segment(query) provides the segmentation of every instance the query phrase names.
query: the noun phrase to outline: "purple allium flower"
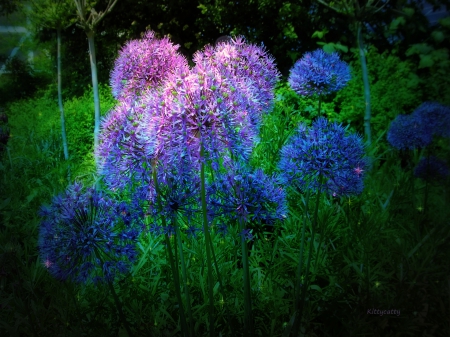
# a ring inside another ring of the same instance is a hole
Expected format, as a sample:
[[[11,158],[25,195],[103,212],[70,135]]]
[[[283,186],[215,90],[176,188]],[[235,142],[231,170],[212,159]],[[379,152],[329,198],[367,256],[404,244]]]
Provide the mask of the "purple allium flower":
[[[392,122],[388,131],[387,138],[388,142],[394,147],[400,150],[405,149],[424,148],[432,142],[432,135],[431,131],[417,115],[412,114],[410,115],[398,115]]]
[[[240,162],[232,162],[227,172],[217,174],[213,182],[209,184],[207,188],[208,202],[210,206],[208,211],[215,216],[221,216],[230,219],[237,220],[239,219],[246,222],[272,224],[277,220],[281,220],[285,218],[287,211],[286,198],[284,190],[279,185],[279,181],[277,176],[266,176],[261,169],[253,171],[245,165]]]
[[[122,189],[129,185],[133,181],[149,180],[149,173],[156,145],[156,126],[150,118],[143,126],[144,117],[147,112],[139,102],[134,103],[129,100],[123,100],[103,119],[101,129],[96,155],[99,159],[99,172],[104,178],[106,185],[111,189]]]
[[[326,119],[322,117],[314,121],[312,127],[308,128],[304,124],[300,124],[298,131],[281,150],[281,159],[279,165],[283,182],[287,185],[292,185],[304,191],[309,189],[315,192],[321,187],[323,191],[334,196],[344,196],[362,193],[364,173],[367,168],[367,161],[365,157],[365,151],[361,137],[357,134],[345,135],[345,129],[337,123],[328,123]]]
[[[241,92],[242,96],[237,102],[242,110],[247,110],[253,123],[258,128],[260,122],[262,113],[272,110],[274,99],[274,88],[280,76],[273,59],[266,51],[264,47],[246,43],[242,35],[217,44],[215,48],[207,45],[204,50],[196,53],[193,58],[196,64],[206,66],[219,72],[221,76],[227,78],[231,86],[235,89]]]
[[[291,70],[288,81],[291,87],[297,94],[305,96],[320,95],[318,96],[326,95],[339,90],[343,88],[351,78],[349,66],[345,62],[340,60],[338,53],[329,54],[320,49],[313,52],[307,53],[300,59],[296,62]]]
[[[450,107],[440,104],[436,102],[423,102],[413,113],[413,115],[424,124],[431,134],[441,137],[450,138]]]
[[[446,162],[434,156],[430,156],[422,158],[417,165],[414,170],[414,175],[417,177],[422,179],[426,181],[438,181],[445,180],[449,175],[449,168]]]
[[[104,194],[91,189],[84,191],[81,184],[76,183],[68,188],[66,192],[54,198],[52,204],[41,208],[40,214],[43,218],[40,228],[38,242],[39,254],[43,263],[54,277],[60,280],[69,280],[79,283],[91,281],[101,281],[112,282],[117,275],[127,273],[137,256],[135,245],[139,231],[130,224],[125,204],[119,204]]]
[[[113,94],[115,98],[128,97],[139,97],[147,88],[154,88],[160,86],[173,70],[177,68],[181,68],[187,71],[188,67],[187,59],[177,52],[179,45],[173,45],[167,37],[161,39],[157,39],[153,31],[148,31],[141,40],[131,40],[122,48],[116,61],[110,77],[110,82]]]
[[[238,92],[231,89],[227,81],[216,72],[196,66],[190,74],[179,72],[165,82],[164,86],[160,92],[146,95],[142,102],[146,105],[148,123],[154,122],[157,126],[157,146],[155,152],[156,158],[163,162],[170,160],[171,148],[185,148],[188,154],[199,169],[200,161],[200,144],[203,143],[206,159],[218,158],[231,152],[234,156],[248,158],[255,143],[257,136],[247,113],[238,109],[234,104],[239,99]]]

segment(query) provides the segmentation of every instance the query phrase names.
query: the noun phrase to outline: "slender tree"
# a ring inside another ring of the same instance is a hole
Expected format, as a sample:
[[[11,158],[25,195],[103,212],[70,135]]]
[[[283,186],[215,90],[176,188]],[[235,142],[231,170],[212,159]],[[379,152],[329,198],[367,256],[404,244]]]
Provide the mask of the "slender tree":
[[[73,14],[73,3],[69,0],[38,0],[40,1],[31,0],[30,5],[27,10],[27,14],[31,21],[38,27],[44,27],[57,30],[57,69],[58,91],[58,103],[60,112],[62,135],[63,147],[65,160],[69,159],[68,145],[65,124],[65,118],[62,96],[61,54],[61,31],[69,27],[75,22],[75,18]]]
[[[364,127],[367,144],[371,144],[371,130],[370,126],[371,114],[370,88],[369,83],[367,64],[364,47],[364,43],[363,39],[362,30],[363,25],[369,20],[371,16],[385,7],[389,1],[375,0],[366,0],[365,4],[361,6],[358,0],[345,0],[331,1],[328,3],[322,0],[316,0],[320,3],[333,10],[346,16],[349,20],[350,27],[356,32],[357,39],[356,43],[357,43],[362,70],[364,89],[365,106]],[[378,6],[380,2],[384,3],[380,6]]]
[[[94,133],[94,150],[98,149],[99,140],[100,118],[100,103],[98,85],[97,69],[95,49],[94,39],[95,33],[95,29],[99,22],[103,19],[106,14],[110,13],[117,2],[117,0],[109,0],[105,11],[97,13],[95,9],[85,0],[74,0],[76,7],[78,18],[77,25],[85,31],[88,39],[90,58],[92,80],[94,96],[95,122]],[[95,157],[96,167],[99,161]]]

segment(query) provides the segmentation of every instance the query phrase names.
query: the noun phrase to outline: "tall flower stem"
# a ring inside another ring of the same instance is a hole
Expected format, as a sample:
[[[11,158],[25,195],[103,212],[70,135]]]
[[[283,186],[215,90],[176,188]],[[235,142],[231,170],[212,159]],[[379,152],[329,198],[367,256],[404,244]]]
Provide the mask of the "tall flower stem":
[[[305,281],[305,285],[302,290],[301,302],[299,308],[300,312],[298,317],[301,318],[303,314],[303,310],[305,299],[306,293],[308,290],[310,281],[309,278],[310,265],[315,236],[316,229],[317,225],[318,212],[320,201],[322,189],[323,176],[320,176],[319,181],[319,186],[312,224],[311,237],[308,255],[306,270]],[[299,319],[294,325],[293,336],[298,336],[301,323]],[[308,209],[305,210],[308,212]]]
[[[243,266],[244,295],[244,304],[245,322],[245,326],[246,336],[252,337],[254,334],[252,312],[251,294],[250,279],[249,267],[248,258],[248,249],[246,241],[245,235],[241,235],[242,262]],[[243,233],[244,229],[244,221],[240,217],[239,221],[240,233]]]
[[[174,221],[176,232],[177,244],[178,244],[181,266],[183,282],[185,298],[187,303],[186,304],[187,309],[189,318],[189,331],[191,336],[194,336],[193,323],[194,322],[192,314],[190,296],[188,287],[188,283],[186,269],[185,261],[184,259],[182,246],[181,235],[179,227],[175,217],[174,216]]]
[[[183,336],[189,336],[187,326],[180,289],[179,275],[178,271],[178,267],[175,262],[170,241],[168,234],[165,234],[165,241],[169,257],[169,261],[171,266],[172,271],[175,285],[175,291],[180,310],[180,317],[182,332]],[[155,185],[155,189],[157,194],[157,202],[159,210],[162,214],[162,205],[161,203],[159,185],[157,179],[156,170],[156,166],[153,169],[153,180]],[[167,225],[164,217],[162,217],[162,222],[164,228]]]
[[[205,239],[205,244],[207,261],[208,283],[209,305],[209,333],[210,337],[215,337],[214,320],[214,306],[213,289],[212,268],[210,247],[211,245],[211,238],[209,230],[207,214],[205,179],[204,151],[203,144],[201,144],[200,154],[201,158],[201,196],[203,219],[203,224]]]
[[[224,289],[222,280],[220,272],[215,254],[213,245],[211,239],[210,244],[211,249],[213,260],[214,260],[214,264],[218,278],[219,285],[219,289],[222,295],[222,297],[226,297],[226,294],[224,293]],[[232,331],[233,336],[236,335],[236,334],[233,323],[232,325],[231,323],[230,327]],[[226,309],[226,313],[228,321],[229,319],[229,311],[227,307]]]
[[[309,190],[307,191],[305,207],[306,208],[305,213],[303,217],[303,223],[302,230],[300,247],[299,256],[299,262],[297,270],[297,280],[295,289],[296,291],[295,300],[296,298],[295,305],[295,311],[296,313],[299,309],[300,301],[301,284],[301,280],[303,265],[304,240],[305,238],[305,231],[307,219],[307,210],[308,208],[310,191]],[[301,320],[301,316],[297,319]]]
[[[119,318],[126,330],[129,337],[132,337],[133,335],[123,312],[122,308],[122,304],[116,293],[113,285],[112,282],[107,282],[114,299],[119,315]]]

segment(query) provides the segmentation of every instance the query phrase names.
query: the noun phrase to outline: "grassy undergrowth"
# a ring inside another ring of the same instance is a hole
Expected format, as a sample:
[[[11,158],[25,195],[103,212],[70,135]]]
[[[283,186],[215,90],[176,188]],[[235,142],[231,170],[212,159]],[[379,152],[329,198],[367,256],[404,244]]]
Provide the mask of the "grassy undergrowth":
[[[411,170],[420,154],[410,154],[402,163],[394,150],[378,153],[376,145],[386,146],[384,138],[380,138],[374,147],[374,167],[366,179],[364,193],[358,197],[339,199],[322,198],[318,216],[318,232],[311,238],[311,227],[307,221],[305,251],[311,246],[314,253],[309,276],[311,281],[307,294],[301,336],[442,336],[450,334],[450,281],[449,277],[450,239],[449,182],[427,184],[412,175]],[[75,180],[93,184],[94,166],[92,153],[93,135],[93,100],[88,89],[83,97],[69,100],[65,104],[70,160],[64,161],[60,136],[59,112],[53,94],[42,92],[33,99],[19,101],[7,107],[11,135],[7,151],[2,152],[0,199],[0,336],[124,336],[108,287],[80,286],[59,282],[51,277],[38,257],[37,238],[40,221],[37,212],[40,206],[49,202]],[[258,336],[281,336],[292,314],[295,275],[299,255],[302,220],[305,210],[304,196],[291,190],[288,195],[290,214],[283,223],[278,223],[273,233],[267,233],[252,245],[250,253],[251,284],[256,331]],[[136,336],[176,336],[180,334],[179,311],[163,238],[143,234],[139,240],[139,259],[131,274],[114,285],[124,306],[126,316]],[[220,292],[218,282],[214,289],[216,316],[216,330],[219,336],[243,336],[244,303],[238,228],[231,229],[229,234],[222,238],[213,228],[212,237],[218,268],[223,280],[224,293]],[[284,86],[277,88],[278,99],[272,112],[265,117],[260,136],[262,140],[253,153],[252,165],[271,173],[276,169],[279,150],[300,122],[309,122],[314,116],[314,103],[297,97]],[[182,237],[194,318],[196,336],[207,336],[208,316],[204,237],[200,234],[197,238]],[[101,94],[102,114],[106,113],[115,103],[107,87],[103,87]],[[331,102],[323,104],[322,109],[331,119],[338,119]],[[397,310],[399,314],[376,314],[375,310]],[[445,151],[449,144],[440,144]],[[309,205],[311,215],[314,199]],[[214,268],[214,281],[218,277]]]

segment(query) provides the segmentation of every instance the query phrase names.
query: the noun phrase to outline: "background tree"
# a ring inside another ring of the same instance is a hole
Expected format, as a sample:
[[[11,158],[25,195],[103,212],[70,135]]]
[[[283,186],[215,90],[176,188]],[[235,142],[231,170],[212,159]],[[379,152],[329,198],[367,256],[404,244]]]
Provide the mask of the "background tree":
[[[75,21],[74,14],[74,3],[70,0],[38,0],[40,1],[31,0],[29,9],[26,12],[31,21],[35,24],[36,28],[45,27],[51,29],[55,29],[57,32],[57,59],[58,103],[60,111],[62,134],[64,156],[67,161],[69,156],[66,131],[64,110],[63,106],[62,93],[61,51],[61,31],[72,25]]]
[[[95,118],[94,137],[94,150],[97,149],[99,142],[100,118],[100,103],[98,87],[97,67],[95,51],[95,42],[94,44],[95,29],[98,24],[106,14],[110,13],[117,2],[117,0],[109,0],[106,9],[104,12],[97,13],[95,9],[92,7],[94,4],[87,3],[86,0],[74,0],[77,9],[78,21],[77,25],[85,31],[88,39],[90,59],[92,81],[94,97]],[[96,164],[97,167],[97,158],[95,158]]]
[[[22,7],[23,4],[21,0],[0,0],[0,16],[7,15],[9,15],[13,13]]]
[[[373,0],[366,0],[368,1],[361,6],[358,0],[342,0],[335,2],[330,2],[328,3],[322,0],[317,0],[318,2],[335,11],[344,15],[349,18],[348,22],[351,28],[356,31],[358,51],[361,63],[364,88],[365,105],[364,128],[367,143],[371,145],[371,134],[370,121],[371,117],[370,96],[370,90],[367,66],[364,45],[362,29],[364,24],[369,21],[371,16],[375,13],[380,11],[388,3],[378,0],[375,4]]]

